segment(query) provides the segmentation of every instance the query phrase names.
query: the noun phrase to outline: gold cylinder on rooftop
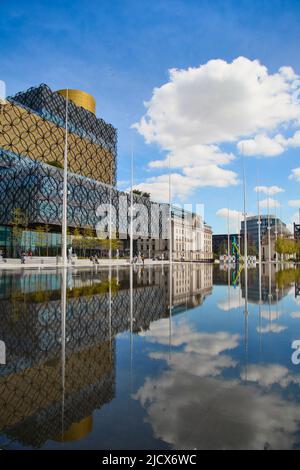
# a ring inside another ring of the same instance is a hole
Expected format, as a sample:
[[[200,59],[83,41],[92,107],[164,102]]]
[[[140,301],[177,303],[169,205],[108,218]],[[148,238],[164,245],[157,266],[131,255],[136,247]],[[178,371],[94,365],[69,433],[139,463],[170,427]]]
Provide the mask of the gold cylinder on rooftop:
[[[88,93],[85,92],[80,90],[70,89],[61,89],[56,92],[60,94],[66,98],[68,92],[68,98],[76,105],[82,107],[87,110],[93,113],[94,115],[96,112],[96,103],[94,97]]]
[[[61,435],[56,437],[54,441],[61,442],[66,442],[77,441],[82,439],[92,432],[93,426],[93,420],[92,415],[88,417],[83,419],[78,423],[74,423]]]

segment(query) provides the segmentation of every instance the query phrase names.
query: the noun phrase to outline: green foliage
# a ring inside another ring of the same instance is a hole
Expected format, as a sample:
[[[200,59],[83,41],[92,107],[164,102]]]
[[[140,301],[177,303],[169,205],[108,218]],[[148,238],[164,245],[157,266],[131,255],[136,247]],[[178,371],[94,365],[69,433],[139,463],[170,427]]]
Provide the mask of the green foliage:
[[[135,194],[146,198],[150,198],[151,194],[147,192],[143,192],[139,190],[135,189],[133,190],[133,194]]]
[[[68,289],[66,293],[68,299],[74,298],[78,298],[84,296],[104,295],[110,292],[114,295],[120,290],[120,286],[116,277],[111,277],[113,278],[104,280],[100,283],[95,283],[90,285]],[[11,299],[12,303],[16,306],[16,311],[18,314],[24,312],[25,305],[32,303],[42,303],[47,301],[56,300],[60,298],[61,294],[61,290],[47,291],[43,290],[39,290],[34,292],[29,292],[25,294],[17,291],[12,294]]]
[[[300,269],[295,269],[291,268],[293,269],[288,269],[276,272],[276,284],[277,282],[279,288],[282,288],[291,285],[295,283],[300,283]]]
[[[74,247],[75,248],[82,249],[84,244],[84,240],[81,231],[77,228],[75,228],[73,233],[72,244]]]
[[[101,246],[105,249],[110,249],[115,250],[119,249],[122,245],[122,242],[118,239],[102,239],[100,243],[101,243]]]
[[[281,237],[279,237],[276,242],[275,245],[275,249],[278,254],[288,254],[286,255],[300,254],[300,241],[295,241],[297,240]]]

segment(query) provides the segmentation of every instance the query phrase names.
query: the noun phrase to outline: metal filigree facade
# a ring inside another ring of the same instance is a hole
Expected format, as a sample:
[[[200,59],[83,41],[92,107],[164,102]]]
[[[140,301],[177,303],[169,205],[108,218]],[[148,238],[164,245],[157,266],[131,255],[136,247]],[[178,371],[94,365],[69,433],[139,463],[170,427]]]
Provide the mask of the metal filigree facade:
[[[2,150],[0,154],[0,192],[3,196],[0,200],[0,224],[5,225],[10,224],[12,209],[19,208],[27,216],[29,225],[46,224],[57,227],[61,226],[62,214],[63,171],[50,165],[24,157]],[[120,234],[122,239],[126,239],[130,232],[130,195],[119,191],[113,187],[79,175],[69,173],[68,182],[68,227],[73,228],[84,228],[89,227],[95,230],[100,223],[103,228],[103,232],[108,232],[109,206],[111,202],[114,214],[114,221],[115,231]],[[165,205],[154,204],[147,198],[135,195],[133,204],[140,205],[140,209],[135,212],[134,237],[142,236],[146,237],[151,236],[151,227],[157,227],[157,237],[162,235],[162,221],[166,214],[167,209]]]
[[[7,103],[1,106],[1,124],[0,147],[15,154],[58,166],[63,167],[65,139],[66,105],[66,99],[58,93],[53,92],[44,84],[23,93],[19,93],[13,97],[8,98]],[[114,127],[97,118],[94,114],[80,107],[69,101],[68,110],[68,161],[69,171],[90,178],[115,186],[116,176],[117,135]]]
[[[6,104],[1,105],[0,116],[1,122],[0,145],[0,225],[9,226],[11,222],[12,211],[17,208],[27,217],[29,229],[44,224],[50,225],[52,232],[60,232],[62,216],[63,164],[65,136],[65,98],[58,93],[54,93],[44,84],[8,99]],[[68,116],[69,145],[68,162],[68,228],[73,229],[91,228],[95,231],[99,226],[103,232],[108,233],[108,205],[112,205],[114,214],[113,219],[113,233],[125,240],[130,236],[130,195],[120,192],[114,186],[116,178],[116,149],[117,139],[116,130],[110,125],[99,119],[92,113],[70,102]],[[163,220],[166,220],[167,206],[152,203],[149,199],[135,194],[133,204],[141,206],[134,212],[134,238],[141,237],[167,238],[163,228]]]

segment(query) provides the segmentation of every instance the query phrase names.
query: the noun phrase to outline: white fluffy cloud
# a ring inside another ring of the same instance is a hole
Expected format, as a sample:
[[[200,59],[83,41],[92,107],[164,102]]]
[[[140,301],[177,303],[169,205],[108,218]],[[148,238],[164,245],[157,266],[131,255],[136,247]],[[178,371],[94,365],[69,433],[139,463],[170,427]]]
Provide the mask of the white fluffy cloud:
[[[231,285],[228,289],[226,296],[224,294],[224,298],[221,298],[217,303],[218,308],[223,311],[228,312],[226,311],[230,312],[231,310],[240,308],[243,304],[243,299],[241,290],[240,286],[235,287]]]
[[[265,393],[259,385],[249,383],[245,385],[237,380],[199,377],[175,366],[169,371],[164,372],[158,377],[152,378],[148,377],[133,398],[139,401],[146,411],[147,415],[146,420],[152,427],[155,436],[170,445],[175,449],[257,449],[290,449],[297,443],[297,434],[300,417],[300,410],[297,402],[273,392]]]
[[[240,223],[243,218],[243,213],[239,211],[231,209],[225,208],[220,208],[216,213],[216,215],[225,219],[226,219],[226,224],[229,219],[229,228],[235,230],[233,231],[238,231],[240,227]]]
[[[277,364],[255,364],[247,366],[247,380],[250,381],[259,383],[261,385],[268,387],[274,384],[278,384],[283,388],[287,387],[290,383],[300,384],[300,379],[299,375],[291,374],[288,368],[284,366]]]
[[[229,356],[225,355],[200,354],[192,352],[181,352],[175,351],[170,357],[169,353],[163,352],[149,353],[149,358],[157,360],[164,360],[168,362],[169,366],[178,370],[186,371],[187,370],[195,376],[202,377],[215,377],[220,376],[224,369],[233,368],[237,366],[238,362]]]
[[[254,156],[258,155],[262,156],[275,156],[281,154],[284,150],[284,148],[280,142],[278,142],[276,138],[273,139],[264,134],[259,134],[252,139],[240,141],[237,146],[239,151],[244,155],[250,156]]]
[[[172,168],[185,168],[191,166],[195,166],[195,154],[198,158],[202,166],[210,165],[214,164],[223,165],[229,164],[236,157],[231,153],[222,152],[218,146],[214,145],[206,145],[196,144],[198,145],[193,145],[182,148],[175,148],[170,151],[170,160]],[[155,160],[149,163],[150,168],[167,168],[169,165],[169,157],[162,160]]]
[[[217,211],[216,215],[227,219],[228,218],[233,221],[240,220],[243,218],[243,213],[239,211],[226,208],[222,208]]]
[[[289,177],[289,179],[293,180],[297,180],[295,181],[300,182],[300,167],[293,169]]]
[[[278,319],[281,315],[282,314],[278,311],[274,310],[264,310],[264,308],[261,312],[261,317],[266,320],[270,321],[274,321],[278,320]]]
[[[286,326],[279,324],[272,323],[274,324],[270,324],[263,327],[257,327],[257,332],[261,334],[268,334],[270,333],[279,334],[286,330],[287,328]]]
[[[260,201],[260,207],[263,208],[278,208],[280,207],[280,203],[276,200],[272,198],[267,198]]]
[[[151,100],[146,103],[147,112],[136,127],[148,142],[155,142],[170,151],[177,147],[174,143],[174,139],[178,141],[182,148],[198,143],[205,144],[214,144],[218,142],[232,142],[242,135],[249,135],[257,132],[262,129],[273,129],[281,123],[300,119],[300,109],[291,99],[293,90],[292,81],[280,68],[276,74],[269,74],[267,68],[256,60],[252,61],[244,57],[239,57],[231,63],[221,60],[212,60],[201,66],[182,70],[174,69],[170,70],[170,81],[159,88],[155,88]]]
[[[250,137],[252,148],[265,147],[265,153],[279,154],[284,146],[298,145],[300,133],[296,133],[291,139],[286,139],[279,133],[273,143],[269,134],[274,133],[280,126],[300,122],[300,107],[292,98],[293,90],[293,81],[298,78],[290,67],[283,67],[271,75],[266,68],[256,60],[252,61],[244,57],[240,57],[229,63],[223,60],[212,60],[203,65],[182,70],[174,69],[170,70],[170,80],[160,87],[154,89],[151,99],[145,103],[146,113],[135,126],[148,143],[155,143],[165,152],[163,159],[152,161],[149,166],[153,169],[166,168],[170,159],[172,170],[178,169],[178,174],[182,174],[181,185],[189,185],[190,175],[194,175],[190,191],[202,186],[213,186],[224,187],[238,183],[237,174],[227,168],[221,168],[231,163],[235,157],[230,153],[224,152],[220,147],[222,143],[239,141],[243,137]],[[161,180],[148,180],[139,188],[156,193],[161,193],[159,187]],[[181,186],[175,186],[174,193],[182,193]]]
[[[199,332],[192,329],[185,319],[182,320],[172,325],[172,346],[181,346],[185,345],[184,350],[185,352],[194,353],[207,356],[217,356],[223,351],[235,349],[238,346],[240,337],[238,334],[232,334],[222,331],[213,333]],[[142,336],[146,338],[148,342],[157,343],[163,345],[169,345],[170,338],[169,335],[169,319],[162,319],[152,324],[149,330],[140,334]]]
[[[256,186],[254,189],[255,192],[258,192],[266,194],[270,196],[273,195],[283,192],[284,192],[284,189],[280,187],[276,186]]]
[[[300,207],[300,199],[296,200],[290,200],[288,201],[288,205],[292,207]]]
[[[191,167],[187,167],[183,169],[183,174],[177,173],[171,173],[171,192],[173,197],[176,196],[185,201],[194,189],[201,187],[213,186],[221,188],[237,184],[237,175],[232,171],[226,170],[216,165],[205,165],[207,166]],[[151,197],[155,200],[162,202],[168,202],[169,196],[169,175],[167,174],[160,175],[148,178],[142,183],[135,185],[135,189],[151,193]]]
[[[277,134],[274,138],[270,137],[265,134],[260,134],[256,135],[253,139],[248,139],[240,141],[237,146],[239,151],[243,154],[247,156],[260,156],[271,157],[279,155],[289,148],[296,147],[300,147],[300,131],[296,131],[294,135],[290,138],[286,138],[281,134]]]

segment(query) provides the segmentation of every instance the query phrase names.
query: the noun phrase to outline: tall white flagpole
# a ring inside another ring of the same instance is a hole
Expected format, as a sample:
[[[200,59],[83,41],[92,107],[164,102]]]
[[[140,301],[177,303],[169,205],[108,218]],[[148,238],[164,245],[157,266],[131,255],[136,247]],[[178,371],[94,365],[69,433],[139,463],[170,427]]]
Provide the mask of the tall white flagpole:
[[[67,265],[67,203],[68,181],[68,106],[69,102],[68,95],[68,90],[67,88],[66,101],[66,106],[65,129],[65,139],[64,160],[63,183],[63,199],[62,222],[62,262],[64,267],[68,266]]]
[[[271,235],[270,230],[271,232],[270,219],[270,193],[268,189],[268,205],[267,203],[268,209],[268,261],[270,264],[271,260]]]
[[[227,213],[227,243],[228,259],[228,266],[230,263],[230,229],[229,212],[229,208],[228,206]]]
[[[65,402],[65,381],[66,369],[65,371],[66,365],[66,299],[67,279],[66,281],[67,272],[64,268],[62,271],[61,295],[61,363],[62,361],[61,368],[62,392],[62,420],[61,433],[62,441],[64,438],[64,424]]]
[[[169,248],[169,260],[171,266],[172,260],[173,245],[172,242],[172,203],[171,184],[171,170],[170,153],[168,158],[169,168],[169,235],[170,239]]]
[[[171,168],[170,153],[168,158],[169,170],[169,235],[170,239],[169,248],[169,359],[171,356],[172,334],[172,301],[173,293],[172,289],[173,285],[172,258],[173,258],[172,253],[173,249],[172,236],[172,207],[171,178]]]
[[[243,158],[243,187],[244,211],[244,262],[246,267],[247,267],[248,255],[247,234],[247,222],[246,203],[246,185],[245,170],[244,155],[242,152]],[[245,270],[245,274],[246,272],[248,270]]]
[[[277,215],[276,202],[275,204],[275,209],[274,207],[275,215],[275,254],[276,266],[277,268],[278,258],[278,254],[276,250],[278,230],[277,219]]]
[[[260,203],[259,190],[258,177],[257,179],[257,200],[258,218],[258,249],[259,261],[259,265],[261,265],[262,258],[261,253],[261,222],[260,207]]]
[[[132,141],[131,148],[131,191],[130,210],[130,262],[132,265],[133,261],[133,188],[134,176],[133,167],[134,163],[133,150],[133,143]]]
[[[110,205],[109,220],[109,259],[111,264],[112,258],[112,164],[111,166],[111,179],[110,183],[109,200]]]
[[[244,153],[242,149],[243,159],[243,181],[244,217],[244,257],[245,279],[245,309],[244,313],[245,321],[245,379],[247,382],[247,377],[248,355],[248,255],[247,232],[247,223],[246,200],[246,183],[245,170]]]

